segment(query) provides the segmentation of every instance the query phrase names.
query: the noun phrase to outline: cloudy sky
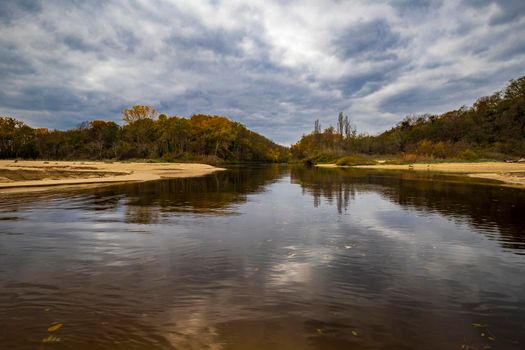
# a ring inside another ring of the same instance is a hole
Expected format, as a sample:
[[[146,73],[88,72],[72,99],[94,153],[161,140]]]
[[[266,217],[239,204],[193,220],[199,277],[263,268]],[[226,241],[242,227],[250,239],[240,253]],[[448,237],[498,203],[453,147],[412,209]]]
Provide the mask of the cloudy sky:
[[[13,116],[37,127],[71,128],[83,121],[99,118],[120,121],[120,110],[135,104],[148,104],[169,115],[190,116],[193,112],[226,115],[282,144],[289,144],[311,130],[315,119],[320,119],[324,127],[333,124],[339,111],[347,113],[361,132],[375,133],[387,129],[407,114],[437,113],[473,103],[476,98],[503,88],[509,80],[525,74],[525,0],[490,0],[444,1],[418,0],[368,1],[218,0],[127,1],[121,0],[57,1],[1,0],[0,5],[0,114]]]

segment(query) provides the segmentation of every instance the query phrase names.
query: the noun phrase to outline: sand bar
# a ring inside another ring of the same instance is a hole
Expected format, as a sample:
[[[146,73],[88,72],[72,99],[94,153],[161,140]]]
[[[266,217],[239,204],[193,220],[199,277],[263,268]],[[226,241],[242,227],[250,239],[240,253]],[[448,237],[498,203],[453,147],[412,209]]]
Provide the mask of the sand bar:
[[[24,161],[0,160],[0,190],[25,190],[29,188],[55,186],[97,184],[105,184],[125,182],[139,182],[171,178],[193,177],[206,175],[223,169],[204,164],[188,163],[144,163],[124,162],[64,161]]]
[[[424,163],[397,165],[386,164],[368,165],[352,166],[356,168],[392,170],[436,171],[438,172],[459,173],[472,177],[486,179],[497,180],[503,183],[515,185],[525,188],[525,163],[488,162],[476,162],[468,163]],[[339,167],[334,164],[319,164],[318,167]]]

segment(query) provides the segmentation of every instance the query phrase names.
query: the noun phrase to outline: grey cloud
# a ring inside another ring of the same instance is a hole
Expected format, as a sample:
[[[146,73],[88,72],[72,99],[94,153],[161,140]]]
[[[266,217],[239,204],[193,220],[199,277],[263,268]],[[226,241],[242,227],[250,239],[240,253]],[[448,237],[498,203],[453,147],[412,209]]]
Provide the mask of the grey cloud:
[[[24,15],[35,13],[41,11],[41,2],[37,0],[7,0],[0,2],[0,19],[11,22],[15,20]]]
[[[410,63],[402,60],[398,60],[379,67],[364,74],[360,74],[355,76],[341,78],[335,85],[339,90],[343,92],[345,96],[352,97],[350,96],[356,97],[365,96],[376,91],[386,84],[398,74],[400,74],[400,70]]]
[[[389,24],[383,20],[361,23],[347,27],[339,37],[334,40],[334,45],[338,53],[345,59],[352,58],[356,59],[377,60],[393,60],[397,58],[396,54],[385,52],[385,51],[394,47],[404,46],[404,44],[400,36],[392,31]]]
[[[525,65],[518,60],[525,55],[524,41],[515,38],[525,37],[522,1],[497,1],[499,12],[491,17],[485,16],[489,0],[472,0],[459,4],[442,1],[382,1],[357,3],[325,1],[322,16],[316,15],[316,5],[293,1],[253,3],[159,1],[153,6],[137,1],[112,0],[108,1],[2,1],[0,7],[0,113],[13,115],[36,126],[66,128],[75,126],[81,121],[96,118],[120,120],[120,109],[136,103],[153,104],[160,112],[188,116],[194,113],[209,113],[227,115],[283,144],[292,143],[312,128],[313,121],[319,118],[325,127],[334,122],[339,110],[349,114],[362,131],[375,132],[386,129],[408,113],[434,113],[472,103],[477,97],[503,87],[506,81],[525,73]],[[436,46],[440,38],[446,38],[458,46]],[[465,9],[476,12],[476,19],[462,18]],[[468,73],[458,69],[457,62],[465,62]],[[479,29],[488,24],[496,29],[488,32]],[[352,17],[354,10],[361,15]]]
[[[221,30],[208,32],[202,29],[198,34],[191,37],[181,37],[176,33],[174,33],[168,38],[165,41],[168,46],[180,49],[193,50],[208,50],[222,56],[233,56],[241,54],[238,44],[242,38],[242,33],[228,33]]]
[[[62,40],[63,42],[68,48],[72,50],[89,51],[93,51],[97,49],[96,47],[86,42],[83,38],[71,35],[65,35]]]
[[[49,86],[47,87],[29,87],[23,88],[16,96],[11,96],[5,93],[0,94],[0,104],[5,107],[9,107],[19,109],[42,110],[50,111],[54,112],[59,111],[71,111],[80,110],[88,105],[88,98],[79,96],[64,88]]]
[[[518,40],[512,41],[512,45],[508,47],[493,53],[490,57],[492,61],[499,61],[508,59],[519,55],[523,55],[525,51],[525,37],[521,37],[523,38],[518,38]]]
[[[525,14],[525,2],[521,0],[467,0],[466,3],[473,7],[486,7],[490,5],[496,5],[500,11],[491,18],[490,24],[494,25],[498,25],[506,23],[514,20],[524,16]]]
[[[380,105],[382,110],[386,110],[404,115],[415,114],[422,114],[431,111],[435,111],[435,113],[445,112],[446,110],[455,109],[473,102],[483,94],[483,89],[479,88],[489,84],[495,80],[499,81],[505,79],[497,74],[482,75],[452,78],[436,87],[428,86],[419,86],[402,91],[389,98],[383,100]],[[501,72],[502,77],[509,72]]]
[[[4,47],[0,47],[0,72],[6,76],[4,77],[17,77],[21,76],[36,73],[30,61],[25,57],[21,57],[15,53],[15,48],[7,46],[2,46]]]
[[[406,114],[415,113],[419,113],[422,109],[431,107],[442,104],[449,96],[441,94],[445,90],[444,88],[438,89],[427,88],[418,86],[401,92],[382,101],[380,106],[383,110],[387,110],[396,113]]]
[[[392,0],[391,3],[396,9],[404,11],[412,11],[416,10],[420,11],[423,10],[427,10],[432,7],[440,6],[442,3],[442,1],[426,0]]]

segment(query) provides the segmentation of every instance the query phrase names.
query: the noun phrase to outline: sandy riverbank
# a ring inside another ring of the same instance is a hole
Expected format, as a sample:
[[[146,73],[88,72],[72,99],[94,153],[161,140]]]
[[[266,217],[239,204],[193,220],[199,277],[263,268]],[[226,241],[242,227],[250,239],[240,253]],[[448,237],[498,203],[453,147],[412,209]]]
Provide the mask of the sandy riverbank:
[[[12,190],[23,191],[30,188],[42,188],[51,186],[80,185],[92,184],[91,185],[125,182],[138,182],[156,180],[166,178],[177,178],[203,176],[223,169],[204,164],[186,163],[158,163],[106,162],[39,161],[26,161],[0,160],[0,190]]]
[[[476,163],[426,163],[406,165],[389,165],[385,164],[353,166],[357,168],[373,169],[394,170],[436,171],[440,172],[461,173],[471,177],[486,179],[497,180],[507,184],[522,186],[525,188],[525,163],[486,162],[480,162]],[[318,167],[339,167],[334,164],[319,164]]]

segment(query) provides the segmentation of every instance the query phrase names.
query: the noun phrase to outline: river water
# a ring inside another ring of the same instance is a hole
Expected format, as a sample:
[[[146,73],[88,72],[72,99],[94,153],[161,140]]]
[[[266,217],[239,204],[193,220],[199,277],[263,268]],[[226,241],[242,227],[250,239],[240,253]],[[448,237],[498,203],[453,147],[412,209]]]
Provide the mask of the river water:
[[[86,189],[55,190],[22,195],[2,194],[0,198],[0,349],[474,349],[525,349],[525,190],[501,187],[458,177],[414,172],[390,172],[269,166],[234,168],[202,178],[169,180]]]

